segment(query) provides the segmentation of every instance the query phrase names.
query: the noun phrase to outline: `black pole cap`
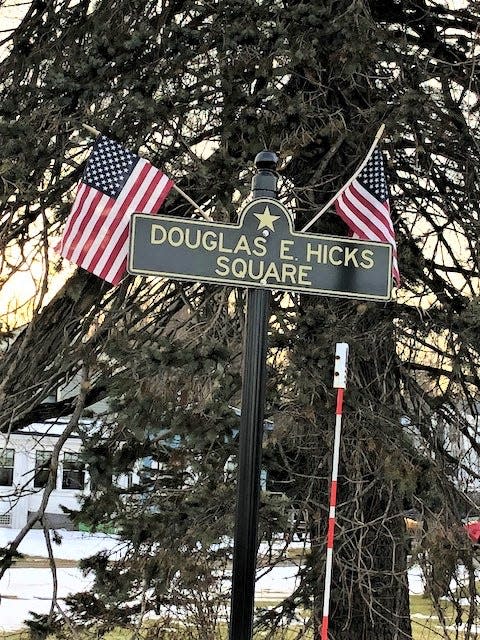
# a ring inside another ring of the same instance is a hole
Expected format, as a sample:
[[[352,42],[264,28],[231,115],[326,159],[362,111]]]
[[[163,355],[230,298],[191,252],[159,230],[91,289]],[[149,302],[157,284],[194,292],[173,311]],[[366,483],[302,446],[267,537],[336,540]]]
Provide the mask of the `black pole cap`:
[[[271,151],[265,150],[260,152],[259,152],[255,158],[255,165],[258,170],[264,169],[274,171],[276,170],[277,164],[279,159],[277,155]]]

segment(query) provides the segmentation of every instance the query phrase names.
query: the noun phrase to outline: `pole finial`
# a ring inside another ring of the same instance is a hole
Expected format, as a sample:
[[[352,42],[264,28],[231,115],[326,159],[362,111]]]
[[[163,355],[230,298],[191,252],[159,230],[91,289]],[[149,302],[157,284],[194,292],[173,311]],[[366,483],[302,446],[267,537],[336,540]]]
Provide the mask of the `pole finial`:
[[[279,160],[278,156],[272,151],[264,150],[259,152],[255,158],[255,165],[258,170],[265,169],[275,171]]]
[[[255,161],[256,172],[252,178],[252,196],[255,198],[277,198],[277,182],[278,176],[276,169],[278,158],[276,154],[272,151],[264,150],[257,154]]]

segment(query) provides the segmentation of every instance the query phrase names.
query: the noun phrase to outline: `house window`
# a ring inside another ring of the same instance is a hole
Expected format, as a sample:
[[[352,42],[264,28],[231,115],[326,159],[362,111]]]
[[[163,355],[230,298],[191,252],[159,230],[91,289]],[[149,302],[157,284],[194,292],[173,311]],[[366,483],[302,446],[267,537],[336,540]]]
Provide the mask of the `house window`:
[[[34,488],[44,488],[46,485],[48,480],[50,468],[50,464],[52,452],[44,450],[37,450],[36,453],[35,465],[34,484]]]
[[[84,464],[78,453],[64,453],[63,465],[62,486],[63,489],[78,489],[83,490],[85,485],[85,471]]]
[[[6,449],[0,450],[0,486],[13,486],[14,453],[14,449]]]

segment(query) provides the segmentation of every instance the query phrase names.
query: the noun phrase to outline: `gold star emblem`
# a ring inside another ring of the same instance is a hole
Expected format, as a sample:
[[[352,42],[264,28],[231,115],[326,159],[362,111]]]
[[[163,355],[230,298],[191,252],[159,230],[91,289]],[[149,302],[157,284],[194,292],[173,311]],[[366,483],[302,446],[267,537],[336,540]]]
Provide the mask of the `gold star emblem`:
[[[275,216],[271,214],[268,206],[266,206],[264,212],[261,214],[254,214],[259,220],[257,231],[265,227],[266,227],[274,231],[274,227],[273,224],[275,220],[279,219],[280,216]]]

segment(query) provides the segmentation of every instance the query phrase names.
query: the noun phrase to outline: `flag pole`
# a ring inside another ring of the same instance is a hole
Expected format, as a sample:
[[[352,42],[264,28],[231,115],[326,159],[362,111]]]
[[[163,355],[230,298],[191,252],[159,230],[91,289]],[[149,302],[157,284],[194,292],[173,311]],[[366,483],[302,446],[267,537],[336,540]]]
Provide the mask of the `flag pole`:
[[[322,620],[319,631],[320,635],[320,640],[327,640],[328,636],[329,614],[332,569],[333,563],[333,550],[336,519],[337,480],[338,476],[341,432],[341,427],[343,407],[343,400],[346,383],[347,368],[349,345],[346,343],[337,343],[336,345],[333,387],[337,389],[335,433],[330,492],[329,513],[327,539],[325,578],[323,608]]]
[[[173,189],[194,207],[196,211],[198,211],[203,218],[208,221],[212,221],[213,220],[209,214],[207,213],[192,199],[179,187],[174,183],[172,184]]]
[[[361,164],[354,174],[347,182],[327,203],[303,228],[301,231],[304,232],[308,230],[330,207],[340,195],[343,191],[347,189],[350,185],[358,176],[364,168],[373,154],[375,149],[383,135],[386,126],[382,123],[377,132],[373,142],[366,156]]]
[[[84,123],[82,123],[83,128],[85,129],[94,136],[97,137],[100,135],[100,131],[89,125]]]
[[[203,218],[209,221],[212,221],[212,218],[189,196],[180,188],[173,182],[172,188],[195,208],[196,212],[197,210]],[[96,137],[100,136],[100,131],[89,125],[82,123],[83,128]]]

